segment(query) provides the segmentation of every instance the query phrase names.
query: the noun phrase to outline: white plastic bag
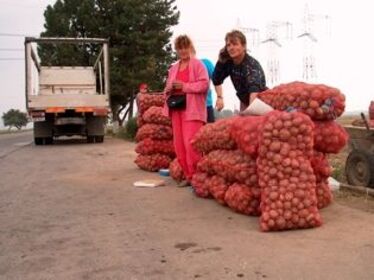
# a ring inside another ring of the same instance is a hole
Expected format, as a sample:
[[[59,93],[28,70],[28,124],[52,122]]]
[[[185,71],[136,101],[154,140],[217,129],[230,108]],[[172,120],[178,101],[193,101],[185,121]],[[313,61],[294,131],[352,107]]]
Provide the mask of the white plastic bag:
[[[240,115],[264,115],[274,110],[271,106],[267,104],[260,99],[259,98],[255,98],[253,101],[244,111],[240,112]]]

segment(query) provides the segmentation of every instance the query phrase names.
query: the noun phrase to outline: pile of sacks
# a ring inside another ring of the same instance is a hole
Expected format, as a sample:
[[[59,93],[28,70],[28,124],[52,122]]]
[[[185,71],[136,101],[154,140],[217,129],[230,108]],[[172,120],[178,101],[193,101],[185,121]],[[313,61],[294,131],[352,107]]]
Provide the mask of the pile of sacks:
[[[135,139],[137,143],[136,150],[138,155],[135,161],[139,168],[144,170],[153,172],[163,168],[168,168],[170,164],[175,157],[175,153],[173,143],[173,138],[170,118],[163,116],[162,112],[162,108],[164,104],[165,98],[162,93],[139,93],[137,98],[138,112],[137,120],[138,130]]]
[[[259,94],[259,98],[271,105],[275,110],[262,116],[237,116],[204,126],[196,135],[193,141],[193,147],[204,155],[198,165],[198,170],[192,181],[196,196],[206,198],[213,197],[218,203],[225,205],[237,212],[248,215],[259,216],[261,231],[272,231],[318,227],[323,223],[318,209],[326,207],[332,202],[332,194],[327,180],[331,173],[331,168],[327,160],[328,153],[337,153],[343,149],[348,140],[348,134],[334,119],[344,113],[345,101],[344,96],[339,90],[323,85],[314,85],[296,82],[277,87]]]

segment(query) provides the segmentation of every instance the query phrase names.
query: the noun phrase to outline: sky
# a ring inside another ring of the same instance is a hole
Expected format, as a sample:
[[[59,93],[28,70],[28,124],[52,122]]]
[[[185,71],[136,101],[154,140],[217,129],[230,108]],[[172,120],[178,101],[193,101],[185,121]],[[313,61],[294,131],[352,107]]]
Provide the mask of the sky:
[[[215,63],[219,49],[223,47],[225,34],[229,31],[238,27],[255,28],[260,30],[260,42],[267,38],[267,25],[271,22],[288,22],[292,24],[293,36],[288,40],[284,39],[283,32],[278,32],[282,48],[269,48],[270,44],[259,44],[255,46],[249,46],[249,51],[262,65],[266,73],[268,60],[272,57],[279,61],[280,76],[279,83],[289,82],[302,79],[302,59],[307,49],[314,48],[312,52],[316,60],[316,67],[317,77],[313,82],[322,83],[338,88],[346,95],[347,105],[347,111],[367,111],[370,101],[374,99],[374,88],[370,84],[372,80],[374,63],[374,40],[371,29],[374,25],[370,1],[360,0],[333,1],[325,0],[304,1],[292,0],[264,0],[260,1],[242,0],[219,1],[215,0],[177,0],[176,4],[181,14],[179,24],[173,28],[174,37],[180,34],[187,34],[193,39],[197,52],[197,56],[201,58],[207,58]],[[5,34],[25,34],[36,37],[43,29],[44,18],[43,13],[48,4],[53,4],[55,0],[0,0],[0,82],[1,86],[0,97],[0,117],[3,112],[13,108],[25,111],[25,87],[24,60],[1,60],[13,58],[23,58],[23,38],[3,36]],[[316,15],[315,27],[312,31],[318,40],[316,44],[307,44],[305,39],[296,38],[304,30],[302,21],[306,3],[312,14]],[[238,107],[238,102],[233,88],[229,79],[224,82],[225,109],[233,109]],[[331,19],[331,35],[327,36],[327,30],[323,15],[328,15]],[[251,34],[247,32],[247,37],[250,42]],[[16,49],[9,52],[3,49]]]

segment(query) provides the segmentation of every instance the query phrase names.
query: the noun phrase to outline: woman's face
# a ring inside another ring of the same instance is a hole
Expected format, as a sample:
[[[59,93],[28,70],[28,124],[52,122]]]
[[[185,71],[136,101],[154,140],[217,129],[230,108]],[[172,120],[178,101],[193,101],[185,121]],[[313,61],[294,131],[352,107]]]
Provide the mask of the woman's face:
[[[230,39],[226,41],[226,48],[229,55],[232,59],[238,58],[242,56],[246,51],[246,49],[245,45],[242,44],[239,39],[235,38],[234,39]]]
[[[182,60],[187,60],[191,57],[192,51],[191,52],[191,47],[184,47],[176,49],[178,57]]]

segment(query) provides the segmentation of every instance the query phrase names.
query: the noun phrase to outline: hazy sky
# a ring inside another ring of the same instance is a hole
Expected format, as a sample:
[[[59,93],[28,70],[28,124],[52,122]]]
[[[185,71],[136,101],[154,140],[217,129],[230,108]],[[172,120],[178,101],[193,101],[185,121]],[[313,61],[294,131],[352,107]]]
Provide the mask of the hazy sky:
[[[287,21],[293,24],[293,40],[281,41],[282,47],[277,50],[281,69],[281,82],[300,80],[302,76],[302,59],[304,47],[303,40],[295,38],[302,30],[302,18],[306,1],[288,0],[264,0],[260,1],[242,0],[219,1],[215,0],[177,0],[177,5],[181,13],[180,24],[174,28],[176,34],[186,33],[192,37],[195,43],[198,56],[208,58],[215,62],[219,50],[223,45],[223,39],[226,32],[236,27],[239,18],[243,27],[259,28],[261,32],[261,40],[265,39],[266,24],[271,21]],[[337,87],[345,93],[347,98],[347,110],[367,110],[370,100],[374,99],[374,89],[369,85],[374,72],[372,68],[374,61],[374,41],[371,30],[374,25],[370,1],[358,0],[337,1],[319,0],[309,1],[309,7],[312,13],[321,15],[328,14],[332,19],[331,38],[326,38],[318,35],[319,42],[314,46],[318,77],[317,82],[324,83]],[[5,111],[11,108],[25,109],[24,86],[24,60],[5,61],[1,59],[6,58],[23,58],[23,37],[3,37],[3,33],[37,35],[43,30],[43,12],[46,6],[55,2],[54,0],[0,0],[0,75],[1,88],[0,115]],[[267,61],[270,54],[266,45],[262,44],[251,50],[251,54],[260,61],[266,71]],[[238,103],[229,78],[224,84],[226,107],[232,109]],[[3,51],[8,48],[22,50],[10,51]]]

